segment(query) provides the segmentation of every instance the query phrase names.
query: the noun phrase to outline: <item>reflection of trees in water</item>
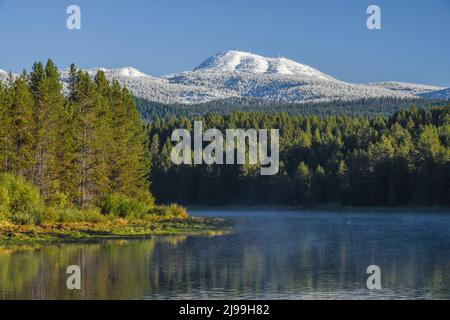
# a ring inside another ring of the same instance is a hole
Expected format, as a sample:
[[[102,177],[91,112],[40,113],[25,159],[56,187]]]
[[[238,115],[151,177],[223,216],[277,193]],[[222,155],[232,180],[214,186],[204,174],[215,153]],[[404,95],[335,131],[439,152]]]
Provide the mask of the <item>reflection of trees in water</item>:
[[[405,290],[424,287],[435,293],[449,293],[450,276],[447,270],[450,263],[449,240],[445,237],[441,237],[438,245],[427,240],[405,241],[403,236],[389,230],[360,228],[356,225],[315,223],[311,221],[304,224],[273,221],[270,230],[261,231],[257,223],[244,232],[218,237],[155,237],[149,240],[123,241],[115,240],[92,244],[69,244],[43,247],[35,250],[19,251],[0,249],[0,298],[68,299],[73,298],[101,299],[106,298],[120,299],[149,297],[154,298],[207,297],[252,297],[263,297],[267,294],[288,294],[292,298],[308,292],[338,292],[350,290],[366,290],[366,268],[371,264],[377,264],[381,266],[383,288],[390,289],[403,285]],[[66,267],[73,264],[82,266],[84,291],[66,290]],[[430,234],[421,234],[421,239],[430,239]]]
[[[139,298],[143,297],[149,284],[147,275],[148,269],[148,263],[156,242],[161,241],[176,244],[184,241],[185,237],[167,237],[163,240],[157,239],[151,239],[143,241],[109,241],[93,244],[65,244],[58,246],[46,246],[35,250],[19,251],[0,249],[0,298],[15,299],[69,299],[73,298],[92,299],[115,298],[113,299]],[[83,291],[71,291],[66,288],[66,270],[69,265],[79,265],[82,270],[82,277]]]
[[[259,232],[227,236],[206,241],[200,238],[190,238],[172,251],[164,245],[156,245],[150,269],[149,297],[167,298],[173,296],[189,298],[201,293],[203,297],[214,297],[214,292],[227,292],[229,297],[260,295],[267,293],[280,294],[289,294],[292,298],[306,292],[338,292],[356,290],[366,291],[367,267],[373,263],[381,266],[383,288],[390,291],[410,290],[404,294],[413,294],[412,290],[425,287],[433,293],[450,293],[450,288],[444,286],[450,282],[450,276],[447,271],[450,260],[450,256],[445,260],[442,255],[445,251],[427,251],[427,242],[409,243],[402,243],[401,238],[385,239],[381,242],[366,242],[365,238],[375,238],[371,231],[364,230],[352,234],[346,231],[347,225],[316,228],[314,224],[300,228],[283,224],[278,227],[275,222],[273,228],[282,227],[284,231],[273,233],[278,237],[267,242],[270,237]],[[388,241],[392,242],[391,246],[384,247]],[[449,247],[448,243],[441,248]]]
[[[0,249],[0,299],[6,298],[10,292],[16,292],[22,290],[27,282],[34,278],[38,274],[40,265],[38,259],[29,260],[27,256],[23,251],[16,254],[12,251],[8,249]],[[20,274],[22,276],[16,276]]]

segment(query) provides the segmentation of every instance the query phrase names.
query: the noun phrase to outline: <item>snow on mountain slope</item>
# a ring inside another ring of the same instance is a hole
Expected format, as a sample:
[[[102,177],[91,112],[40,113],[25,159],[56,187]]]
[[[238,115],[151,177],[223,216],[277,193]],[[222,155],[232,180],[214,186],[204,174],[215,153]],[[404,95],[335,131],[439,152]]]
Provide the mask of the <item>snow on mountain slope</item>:
[[[166,78],[170,83],[213,89],[217,89],[233,96],[259,98],[270,101],[283,102],[328,101],[338,99],[345,99],[352,100],[366,97],[395,97],[404,98],[413,97],[410,93],[396,92],[383,88],[361,85],[356,85],[335,80],[327,81],[301,77],[294,75],[262,74],[245,74],[238,72],[227,72],[193,71],[170,76]]]
[[[5,83],[8,81],[8,72],[4,71],[5,70],[0,69],[0,82]]]
[[[195,71],[226,72],[237,72],[259,74],[292,75],[307,77],[315,79],[328,80],[336,80],[331,77],[309,66],[301,64],[291,60],[283,58],[269,58],[250,53],[233,50],[230,51],[222,52],[215,55],[205,61],[193,70]]]
[[[396,91],[380,86],[347,83],[336,79],[308,66],[283,58],[267,58],[253,54],[234,50],[220,53],[208,59],[192,71],[185,72],[164,76],[171,84],[179,84],[219,90],[238,97],[245,97],[260,98],[268,101],[285,102],[329,101],[339,99],[352,100],[363,98],[386,97],[411,98],[416,97],[411,93],[398,90]]]
[[[445,88],[441,87],[435,86],[409,83],[399,82],[389,81],[391,82],[378,82],[365,84],[369,86],[379,87],[395,91],[408,92],[415,95],[421,94],[438,90],[441,90]]]
[[[353,100],[364,98],[395,97],[393,98],[411,99],[428,95],[443,89],[439,87],[396,82],[383,82],[363,84],[354,84],[338,80],[311,67],[285,58],[269,58],[250,53],[233,50],[219,53],[206,60],[193,70],[169,75],[160,78],[151,76],[131,67],[112,69],[100,69],[104,71],[109,80],[116,79],[121,85],[125,86],[137,97],[162,103],[193,104],[228,98],[249,98],[262,99],[267,102],[283,102],[296,103],[316,101]],[[68,71],[64,70],[60,74],[65,88],[67,87]],[[4,71],[0,71],[0,81],[5,82],[9,75]],[[93,78],[99,68],[86,70]]]
[[[420,96],[429,99],[441,99],[445,100],[450,99],[450,88],[446,88],[448,89],[438,90],[434,91],[420,94]]]
[[[134,78],[144,77],[148,77],[147,75],[134,68],[130,67],[123,67],[125,68],[114,69],[107,71],[109,70],[105,70],[110,73],[111,76],[118,76]]]
[[[174,103],[187,104],[200,103],[213,100],[227,98],[232,96],[221,91],[193,86],[178,84],[170,84],[166,79],[154,77],[145,74],[131,67],[111,69],[100,68],[84,70],[93,78],[99,69],[104,71],[108,80],[116,80],[123,86],[127,87],[134,96],[148,100],[164,103]],[[61,79],[63,83],[67,83],[68,77],[68,70],[61,71]]]

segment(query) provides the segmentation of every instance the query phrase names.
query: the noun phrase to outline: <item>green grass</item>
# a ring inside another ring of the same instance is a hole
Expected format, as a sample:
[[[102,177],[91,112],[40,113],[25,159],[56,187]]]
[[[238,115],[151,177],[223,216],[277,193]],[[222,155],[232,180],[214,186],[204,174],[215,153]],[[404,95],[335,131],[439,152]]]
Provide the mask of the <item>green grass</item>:
[[[5,246],[48,244],[60,242],[77,242],[90,241],[102,239],[117,239],[146,238],[157,235],[214,235],[226,233],[231,231],[232,225],[230,221],[214,218],[201,218],[197,217],[181,218],[170,218],[154,216],[148,216],[142,219],[123,219],[119,218],[100,222],[73,222],[51,223],[44,223],[40,225],[18,225],[7,222],[0,222],[0,245]]]

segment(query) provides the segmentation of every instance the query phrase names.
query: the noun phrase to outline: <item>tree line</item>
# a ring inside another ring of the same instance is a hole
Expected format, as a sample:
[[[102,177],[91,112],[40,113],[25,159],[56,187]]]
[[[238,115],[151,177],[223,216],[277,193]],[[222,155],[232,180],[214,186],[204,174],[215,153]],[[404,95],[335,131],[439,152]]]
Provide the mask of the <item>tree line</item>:
[[[256,98],[232,98],[215,100],[204,103],[187,105],[179,104],[167,104],[150,101],[140,98],[136,98],[137,106],[144,120],[148,121],[152,121],[156,119],[166,119],[172,117],[186,117],[191,119],[197,116],[204,116],[209,113],[215,113],[223,115],[228,115],[233,112],[241,110],[248,112],[259,112],[273,115],[277,113],[285,112],[289,115],[301,115],[305,116],[312,115],[325,116],[338,115],[361,116],[375,117],[381,115],[389,115],[401,110],[409,107],[413,104],[419,108],[426,108],[432,106],[444,106],[448,104],[448,100],[431,100],[423,98],[410,98],[406,99],[402,98],[381,97],[379,98],[368,98],[352,100],[339,100],[323,102],[289,103],[266,101]]]
[[[193,121],[185,117],[158,119],[147,125],[150,144],[152,192],[160,202],[178,201],[184,204],[199,205],[305,205],[333,204],[361,206],[442,205],[450,205],[450,106],[423,109],[413,108],[396,112],[390,116],[354,117],[339,115],[325,117],[292,115],[281,113],[272,115],[252,112],[233,112],[228,115],[210,114],[193,118],[203,122],[204,130],[215,127],[223,132],[228,128],[280,129],[280,172],[274,176],[259,176],[259,167],[248,165],[175,165],[171,162],[170,153],[173,146],[170,137],[173,130],[181,127],[192,131]]]
[[[67,86],[61,83],[58,69],[52,61],[46,63],[36,62],[29,73],[25,71],[18,77],[10,76],[8,83],[0,84],[0,171],[22,177],[36,186],[47,204],[66,202],[80,208],[88,208],[96,205],[101,197],[111,194],[117,194],[151,202],[148,178],[149,169],[147,136],[133,97],[115,81],[109,82],[102,71],[98,71],[94,79],[72,65]]]
[[[109,82],[101,70],[93,77],[71,65],[68,82],[61,83],[58,68],[50,59],[45,65],[39,62],[34,64],[31,72],[24,72],[18,77],[10,77],[8,82],[0,85],[0,172],[22,177],[37,187],[47,205],[66,203],[79,208],[90,208],[101,203],[111,211],[121,210],[124,196],[152,205],[153,201],[149,188],[161,203],[180,202],[186,204],[219,205],[247,204],[252,205],[312,205],[330,203],[349,205],[450,205],[450,106],[427,108],[413,108],[396,112],[390,116],[310,115],[264,112],[231,112],[225,115],[214,113],[199,116],[155,117],[144,126],[134,97],[116,81]],[[181,128],[192,130],[193,119],[203,121],[204,129],[216,128],[224,132],[227,128],[280,129],[280,172],[274,176],[259,176],[259,166],[245,165],[174,165],[169,157],[173,145],[170,139],[173,130]],[[2,178],[8,186],[10,196],[15,194],[9,179]]]

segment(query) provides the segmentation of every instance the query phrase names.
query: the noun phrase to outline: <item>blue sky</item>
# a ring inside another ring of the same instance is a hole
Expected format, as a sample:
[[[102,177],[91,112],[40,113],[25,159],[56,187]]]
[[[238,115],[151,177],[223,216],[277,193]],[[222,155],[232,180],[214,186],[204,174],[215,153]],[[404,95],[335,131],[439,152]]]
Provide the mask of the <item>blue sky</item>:
[[[49,56],[63,69],[73,62],[80,67],[113,67],[132,66],[144,72],[155,76],[192,69],[210,56],[220,51],[234,49],[256,53],[267,56],[283,56],[312,66],[341,80],[356,82],[391,80],[450,86],[450,0],[370,0],[308,0],[144,0],[140,1],[70,0],[0,0],[0,69],[17,72],[30,67],[35,60],[46,60]],[[66,7],[71,4],[80,5],[82,13],[82,29],[75,31],[66,29]],[[366,26],[366,10],[369,4],[378,4],[382,11],[382,30],[368,30]]]

